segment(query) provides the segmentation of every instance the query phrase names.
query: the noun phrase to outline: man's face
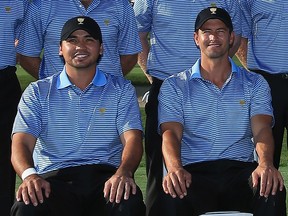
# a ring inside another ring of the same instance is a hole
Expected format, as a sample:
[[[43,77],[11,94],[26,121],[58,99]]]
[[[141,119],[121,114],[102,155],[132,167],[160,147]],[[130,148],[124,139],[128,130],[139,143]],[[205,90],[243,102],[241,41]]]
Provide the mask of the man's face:
[[[62,41],[59,51],[59,55],[62,55],[64,59],[66,64],[68,67],[79,68],[87,68],[91,66],[95,66],[97,62],[97,60],[100,54],[102,54],[102,46],[99,41],[100,40],[95,40],[89,33],[83,30],[76,30],[71,34],[67,40]]]
[[[198,45],[201,51],[201,55],[204,55],[203,54],[209,58],[218,58],[224,55],[228,55],[229,47],[233,44],[234,38],[234,32],[230,33],[228,28],[221,20],[217,19],[208,19],[202,26],[194,35],[194,39],[197,46]]]

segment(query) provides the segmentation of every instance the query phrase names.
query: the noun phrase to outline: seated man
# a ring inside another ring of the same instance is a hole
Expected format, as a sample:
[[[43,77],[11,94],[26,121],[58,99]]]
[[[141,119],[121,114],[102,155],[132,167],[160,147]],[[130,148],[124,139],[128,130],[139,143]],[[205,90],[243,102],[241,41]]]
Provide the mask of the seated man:
[[[229,49],[235,37],[230,16],[224,9],[213,7],[202,10],[198,15],[195,24],[194,40],[201,52],[201,57],[191,68],[170,77],[164,81],[159,94],[159,123],[163,139],[162,149],[168,173],[163,179],[163,189],[166,194],[165,199],[172,200],[174,206],[170,205],[165,215],[197,216],[206,212],[215,211],[228,211],[233,210],[243,212],[252,213],[256,216],[286,216],[286,209],[285,200],[286,192],[281,174],[273,165],[273,152],[274,146],[271,127],[273,126],[273,113],[269,86],[262,76],[245,70],[235,65],[228,55]],[[259,158],[259,164],[254,161],[253,152],[255,148]]]
[[[23,181],[16,194],[17,200],[11,210],[12,215],[40,216],[47,215],[91,216],[98,215],[102,216],[109,215],[145,215],[145,207],[141,191],[136,185],[133,177],[141,159],[143,151],[142,144],[142,130],[141,117],[134,87],[130,82],[121,77],[116,77],[105,73],[97,68],[97,62],[102,53],[102,38],[99,26],[93,19],[86,17],[76,17],[67,21],[62,29],[59,54],[63,56],[65,63],[63,71],[57,74],[29,85],[23,94],[14,124],[12,139],[12,163],[18,175],[22,177]],[[36,154],[37,165],[34,169],[33,158],[33,150]]]

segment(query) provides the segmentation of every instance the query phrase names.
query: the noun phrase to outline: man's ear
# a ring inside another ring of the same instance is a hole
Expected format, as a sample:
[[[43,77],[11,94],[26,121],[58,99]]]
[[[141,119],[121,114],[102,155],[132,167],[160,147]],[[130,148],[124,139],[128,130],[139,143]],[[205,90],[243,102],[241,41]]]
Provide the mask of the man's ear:
[[[62,41],[59,46],[59,55],[62,56],[63,55],[62,50]]]
[[[99,51],[99,53],[102,57],[104,49],[103,47],[103,43],[101,43]]]
[[[235,40],[235,34],[233,30],[230,34],[230,38],[229,45],[230,48],[234,46],[233,45]]]
[[[199,49],[199,40],[197,39],[199,39],[198,35],[198,31],[196,32],[194,32],[194,41],[197,48]]]

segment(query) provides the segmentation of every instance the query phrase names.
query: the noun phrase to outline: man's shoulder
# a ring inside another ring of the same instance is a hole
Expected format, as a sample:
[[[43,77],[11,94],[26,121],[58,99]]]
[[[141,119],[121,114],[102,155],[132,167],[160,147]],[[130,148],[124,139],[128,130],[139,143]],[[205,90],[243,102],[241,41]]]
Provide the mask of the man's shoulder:
[[[176,73],[172,75],[165,79],[168,80],[170,82],[188,82],[190,80],[192,72],[192,68],[188,68],[183,71]]]
[[[123,86],[129,84],[131,84],[132,85],[130,80],[127,79],[121,75],[117,76],[119,75],[116,75],[108,73],[103,72],[105,75],[107,79],[107,83],[108,83],[119,86]]]
[[[58,77],[59,77],[60,73],[55,73],[57,74],[54,74],[48,77],[41,79],[35,81],[30,83],[30,86],[33,88],[38,90],[39,92],[45,89],[45,90],[47,89],[51,89],[52,84],[55,83],[56,85],[57,81]]]

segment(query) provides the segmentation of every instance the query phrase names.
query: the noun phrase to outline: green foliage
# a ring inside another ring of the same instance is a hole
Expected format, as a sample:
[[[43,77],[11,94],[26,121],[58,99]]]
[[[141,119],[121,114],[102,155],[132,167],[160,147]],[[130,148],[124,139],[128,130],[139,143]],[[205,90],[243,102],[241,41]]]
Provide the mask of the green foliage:
[[[132,71],[124,77],[127,78],[125,79],[131,80],[132,84],[135,86],[144,86],[149,85],[149,82],[145,75],[142,71],[140,67],[137,64]]]

